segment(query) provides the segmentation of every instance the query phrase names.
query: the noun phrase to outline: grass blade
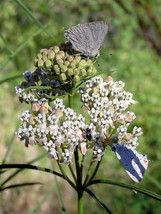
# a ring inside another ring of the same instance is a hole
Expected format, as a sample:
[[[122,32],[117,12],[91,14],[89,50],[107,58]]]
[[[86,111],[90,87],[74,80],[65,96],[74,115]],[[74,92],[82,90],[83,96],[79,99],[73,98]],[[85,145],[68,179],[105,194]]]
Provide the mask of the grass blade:
[[[60,206],[61,206],[62,214],[66,214],[66,212],[62,198],[59,186],[57,180],[56,176],[55,175],[55,180],[57,192],[59,200]]]
[[[28,186],[35,185],[39,184],[39,185],[43,183],[37,182],[28,182],[26,183],[16,184],[7,186],[2,188],[0,188],[0,192],[4,191],[5,190],[14,188]]]
[[[46,29],[39,21],[31,12],[25,5],[26,4],[24,4],[19,0],[14,0],[25,12],[40,28],[41,26],[41,28],[49,37],[54,38],[52,36]]]
[[[8,82],[14,80],[14,79],[23,78],[22,73],[21,75],[17,75],[10,77],[8,77],[4,79],[0,80],[0,84],[5,83],[3,82]]]
[[[5,45],[7,50],[8,50],[10,54],[13,54],[13,52],[8,45],[7,42],[1,33],[0,32],[0,36],[3,41]]]
[[[88,189],[84,190],[96,201],[100,206],[101,204],[101,207],[103,207],[107,213],[113,214],[112,213],[99,199],[94,195],[96,194],[94,194]]]
[[[114,185],[129,189],[136,190],[136,191],[148,196],[158,200],[161,201],[161,196],[155,193],[148,190],[137,187],[132,185],[126,184],[123,183],[110,180],[103,180],[99,179],[101,180],[97,179],[99,180],[94,180],[89,183],[86,187],[92,185],[92,184],[101,183]]]
[[[37,31],[30,37],[22,44],[17,48],[13,54],[12,54],[1,64],[0,69],[1,70],[16,56],[30,41],[36,36],[40,34],[41,31],[42,33],[42,29],[40,29]],[[48,25],[45,26],[45,27],[46,28]]]
[[[5,163],[9,153],[11,149],[11,147],[14,141],[15,136],[15,132],[14,132],[11,138],[9,143],[5,154],[3,158],[2,163],[3,165]],[[19,125],[19,123],[16,128],[16,131],[17,129]]]
[[[41,200],[40,198],[40,200],[37,204],[32,211],[31,210],[29,214],[34,214],[38,213],[38,211],[43,203],[44,203],[51,193],[53,192],[54,188],[53,186],[50,190],[50,191],[47,192]]]

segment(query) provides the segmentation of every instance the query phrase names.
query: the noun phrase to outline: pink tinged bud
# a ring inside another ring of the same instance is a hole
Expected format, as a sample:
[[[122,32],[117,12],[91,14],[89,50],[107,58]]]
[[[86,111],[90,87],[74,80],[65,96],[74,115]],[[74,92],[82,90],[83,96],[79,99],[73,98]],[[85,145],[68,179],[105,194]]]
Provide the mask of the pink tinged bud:
[[[61,109],[57,109],[55,113],[56,116],[60,118],[61,117],[63,116],[63,111]]]
[[[101,134],[105,140],[107,138],[106,134],[106,130],[104,129],[103,129]]]
[[[48,108],[49,106],[48,102],[43,102],[41,106],[44,107]]]
[[[36,141],[34,137],[30,137],[29,140],[29,144],[32,146],[36,144]]]
[[[137,104],[138,102],[139,101],[131,100],[132,105],[133,104]]]
[[[125,136],[125,140],[128,141],[132,139],[132,135],[129,133],[128,132]]]
[[[40,110],[41,106],[37,103],[33,103],[32,106],[32,111],[34,112],[38,112]]]
[[[86,112],[87,111],[87,107],[83,106],[83,111]]]
[[[56,146],[58,147],[62,146],[60,145],[62,144],[66,141],[65,136],[66,135],[61,135],[61,137],[59,137],[59,139],[55,141]]]
[[[50,151],[49,155],[50,157],[56,159],[54,160],[58,160],[57,152],[54,148],[52,151]]]
[[[47,138],[43,138],[41,139],[40,139],[38,144],[41,146],[45,144],[47,142]]]
[[[85,155],[87,151],[86,144],[87,143],[81,143],[80,145],[81,149],[81,153],[84,155]]]
[[[110,122],[111,127],[114,129],[115,129],[115,127],[112,120]]]
[[[80,80],[80,79],[79,75],[74,75],[73,81],[75,82],[79,82]]]
[[[59,52],[59,47],[58,46],[54,46],[53,49],[54,52],[57,53]]]
[[[33,116],[31,116],[29,120],[29,123],[33,125],[34,123],[35,125],[35,117]]]
[[[99,92],[99,88],[95,87],[93,87],[92,91],[94,94],[98,94]]]
[[[51,135],[53,133],[57,133],[59,129],[58,125],[51,125],[49,126],[50,130]]]
[[[129,113],[128,112],[125,116],[126,122],[131,122],[133,119],[133,115]]]
[[[121,124],[125,124],[125,117],[124,116],[120,116],[117,120],[117,122]]]
[[[43,106],[42,106],[40,110],[40,113],[42,114],[46,114],[50,111],[47,110],[49,109],[47,108]]]
[[[106,81],[107,83],[114,80],[113,79],[111,76],[107,76]]]

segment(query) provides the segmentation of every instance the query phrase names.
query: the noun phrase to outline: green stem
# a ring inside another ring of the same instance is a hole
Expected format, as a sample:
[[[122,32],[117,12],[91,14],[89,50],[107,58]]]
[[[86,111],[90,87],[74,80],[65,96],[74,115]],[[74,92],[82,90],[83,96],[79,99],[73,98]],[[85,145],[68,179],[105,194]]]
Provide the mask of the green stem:
[[[76,185],[77,181],[77,180],[75,175],[71,166],[71,164],[68,165],[68,166],[73,177]]]
[[[83,214],[83,197],[82,182],[82,178],[81,167],[79,161],[78,149],[77,147],[75,153],[74,151],[75,161],[76,168],[77,178],[77,184],[78,200],[78,214]]]
[[[75,189],[76,189],[76,187],[73,182],[69,179],[64,170],[60,163],[57,161],[59,168],[63,176],[68,183]]]
[[[91,182],[95,176],[99,168],[101,161],[98,161],[98,162],[94,171],[91,177],[90,178],[90,179],[86,185],[84,185],[84,188],[86,188]]]
[[[91,161],[88,169],[87,175],[86,173],[86,178],[85,178],[83,186],[85,186],[89,177],[89,175],[90,175],[93,163],[92,159]]]

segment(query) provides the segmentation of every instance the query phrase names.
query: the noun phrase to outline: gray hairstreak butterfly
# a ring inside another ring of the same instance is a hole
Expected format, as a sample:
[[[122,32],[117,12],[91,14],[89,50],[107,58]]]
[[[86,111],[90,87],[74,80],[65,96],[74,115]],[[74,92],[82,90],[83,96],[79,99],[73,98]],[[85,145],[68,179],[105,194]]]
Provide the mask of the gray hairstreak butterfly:
[[[117,157],[128,174],[131,178],[133,180],[137,183],[138,183],[142,180],[145,170],[147,170],[149,162],[146,155],[139,154],[136,150],[126,145],[122,144],[119,144],[111,146],[113,152],[114,151]]]
[[[108,31],[108,25],[106,22],[102,21],[95,21],[97,22],[93,22],[85,24],[78,24],[78,25],[73,27],[66,30],[65,28],[65,32],[66,31],[64,36],[67,38],[72,45],[72,48],[77,51],[81,53],[81,55],[82,55],[88,58],[91,57],[97,57],[98,55],[98,53],[102,45]]]

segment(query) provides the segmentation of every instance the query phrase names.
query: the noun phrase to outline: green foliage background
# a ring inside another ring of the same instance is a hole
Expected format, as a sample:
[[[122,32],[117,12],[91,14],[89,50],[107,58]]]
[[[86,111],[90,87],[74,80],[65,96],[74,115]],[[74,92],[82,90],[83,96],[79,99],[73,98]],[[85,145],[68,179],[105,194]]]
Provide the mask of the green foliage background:
[[[34,59],[41,48],[49,48],[50,46],[57,45],[65,41],[63,27],[67,28],[82,23],[99,20],[103,20],[109,23],[109,32],[102,47],[98,61],[100,65],[96,68],[100,71],[107,71],[107,76],[112,71],[112,75],[115,81],[121,80],[126,83],[126,90],[134,93],[134,99],[138,101],[138,104],[130,108],[137,116],[133,124],[142,127],[144,133],[140,140],[138,151],[143,154],[147,154],[151,161],[143,180],[138,186],[148,189],[161,195],[161,139],[161,92],[160,88],[161,78],[161,56],[157,50],[145,38],[144,31],[139,27],[138,20],[138,16],[147,23],[149,33],[158,44],[159,42],[157,37],[159,30],[149,19],[143,8],[148,5],[157,21],[161,25],[161,21],[157,15],[161,9],[161,1],[139,1],[140,6],[136,8],[135,1],[101,0],[68,0],[64,1],[52,0],[39,0],[37,1],[25,0],[20,1],[28,8],[39,23],[35,20],[21,8],[18,0],[0,0],[0,80],[21,74],[26,70],[30,70],[34,69]],[[161,203],[145,196],[118,187],[103,185],[94,186],[93,190],[100,199],[115,213],[123,214],[161,213]],[[17,178],[21,180],[39,181],[39,175],[44,183],[43,187],[32,187],[16,190],[11,190],[1,196],[1,213],[30,213],[38,201],[54,182],[53,178],[49,177],[44,174],[36,174],[33,172],[25,172]],[[24,104],[20,104],[14,90],[14,86],[19,84],[22,79],[16,79],[11,81],[7,81],[1,84],[0,91],[0,121],[0,135],[1,139],[0,144],[0,154],[2,158],[18,122],[17,115],[29,107]],[[107,150],[101,167],[97,176],[106,179],[116,180],[122,182],[134,184],[123,169],[119,162],[111,151]],[[16,138],[7,161],[9,163],[24,163],[28,160],[32,159],[36,154],[43,152],[38,148],[31,148],[29,153]],[[76,204],[75,193],[71,191],[67,185],[60,181],[61,192],[67,209],[67,213],[76,213]],[[57,195],[53,193],[40,208],[38,213],[61,213],[58,203]],[[85,213],[100,214],[105,213],[87,194],[84,203]],[[79,113],[80,105],[76,96],[75,109]],[[46,161],[38,163],[46,166],[50,166],[50,162],[47,158]],[[47,26],[47,33],[40,27],[40,22],[43,26]],[[18,198],[23,196],[24,200],[19,201]],[[31,204],[28,198],[33,199]],[[15,209],[14,204],[20,208]],[[125,5],[119,4],[123,1]],[[107,54],[112,52],[112,56]],[[12,203],[9,201],[12,197]]]

